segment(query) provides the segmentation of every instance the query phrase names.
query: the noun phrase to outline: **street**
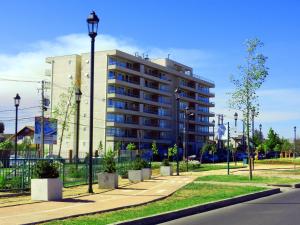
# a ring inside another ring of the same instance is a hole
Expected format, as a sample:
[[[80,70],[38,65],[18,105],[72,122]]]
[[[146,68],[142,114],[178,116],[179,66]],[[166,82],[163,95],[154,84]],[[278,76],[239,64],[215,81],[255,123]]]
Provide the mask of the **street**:
[[[274,225],[295,225],[300,224],[300,190],[291,190],[289,191],[272,196],[259,199],[219,209],[182,218],[164,223],[161,225],[181,225],[185,224],[192,225],[218,225],[216,224],[225,225]]]

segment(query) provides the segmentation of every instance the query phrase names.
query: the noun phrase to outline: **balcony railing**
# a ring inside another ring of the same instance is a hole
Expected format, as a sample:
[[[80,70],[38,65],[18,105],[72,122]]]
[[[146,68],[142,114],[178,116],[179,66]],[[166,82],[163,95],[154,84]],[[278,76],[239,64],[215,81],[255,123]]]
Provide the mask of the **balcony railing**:
[[[109,75],[108,78],[110,80],[114,79],[122,81],[129,83],[140,85],[140,82],[138,80],[130,79],[130,78],[128,79],[119,77],[115,75]]]
[[[136,98],[139,98],[139,94],[137,94],[129,92],[124,91],[120,91],[113,89],[111,90],[109,90],[108,93],[113,93],[122,95]]]

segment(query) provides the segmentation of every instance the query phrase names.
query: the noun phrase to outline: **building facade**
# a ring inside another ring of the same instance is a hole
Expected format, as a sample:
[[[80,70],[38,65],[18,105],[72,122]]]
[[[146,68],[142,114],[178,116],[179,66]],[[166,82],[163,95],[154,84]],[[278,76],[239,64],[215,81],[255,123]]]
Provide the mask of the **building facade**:
[[[179,87],[180,93],[179,134],[183,136],[184,110],[187,106],[192,114],[187,121],[187,146],[189,155],[196,154],[207,139],[213,135],[209,128],[213,125],[208,118],[215,116],[210,110],[215,104],[209,100],[215,96],[210,90],[215,87],[213,82],[194,74],[192,68],[170,59],[160,59],[152,60],[128,54],[118,50],[95,52],[94,112],[94,138],[93,149],[97,150],[100,142],[104,149],[114,148],[117,142],[124,149],[128,143],[134,142],[140,149],[150,149],[152,141],[156,141],[160,151],[164,151],[176,142],[175,130],[177,125],[176,118],[176,99],[173,91]],[[79,157],[88,152],[89,128],[90,58],[90,54],[49,57],[45,61],[51,65],[51,105],[50,116],[61,101],[63,95],[69,94],[71,101],[75,102],[75,93],[71,87],[79,87],[83,94],[81,99],[80,114]],[[76,115],[73,111],[68,115],[68,126],[61,145],[61,155],[66,155],[69,150],[75,148],[75,133]],[[58,137],[60,137],[62,120],[59,120]],[[53,147],[54,153],[58,151],[59,143]]]

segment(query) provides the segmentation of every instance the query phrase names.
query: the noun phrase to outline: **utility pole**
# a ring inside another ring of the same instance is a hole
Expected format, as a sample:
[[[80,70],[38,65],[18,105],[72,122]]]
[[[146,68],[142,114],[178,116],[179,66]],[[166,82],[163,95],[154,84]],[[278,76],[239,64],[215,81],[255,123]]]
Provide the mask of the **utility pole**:
[[[42,79],[41,95],[42,101],[41,99],[42,104],[41,109],[42,109],[41,124],[41,138],[40,149],[40,153],[43,159],[44,155],[44,118],[45,102],[44,93],[45,85],[45,81],[43,80]]]
[[[294,127],[294,150],[293,155],[294,165],[294,169],[296,169],[296,165],[295,161],[296,157],[296,131],[297,127],[295,125]]]
[[[230,125],[228,121],[227,124],[227,175],[229,175],[230,171],[229,162],[230,160],[229,161],[230,157],[230,149],[229,145],[230,133]]]

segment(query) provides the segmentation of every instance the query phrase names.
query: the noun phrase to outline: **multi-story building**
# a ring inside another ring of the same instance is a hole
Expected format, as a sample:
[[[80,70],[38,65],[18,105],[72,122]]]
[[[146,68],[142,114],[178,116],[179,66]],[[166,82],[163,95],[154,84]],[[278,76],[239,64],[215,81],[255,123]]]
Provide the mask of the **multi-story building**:
[[[192,68],[167,58],[152,60],[128,54],[118,50],[95,52],[94,113],[94,141],[93,146],[96,150],[101,140],[104,149],[113,148],[118,141],[123,147],[132,142],[142,149],[151,149],[151,143],[155,140],[160,150],[165,150],[176,142],[176,101],[174,93],[175,88],[180,88],[180,101],[179,130],[182,137],[183,127],[184,110],[187,106],[193,115],[188,118],[187,127],[187,145],[189,154],[195,154],[211,134],[209,128],[212,124],[208,118],[215,115],[209,110],[215,105],[209,99],[215,96],[210,90],[215,86],[213,82],[194,74]],[[51,110],[61,101],[61,94],[74,84],[81,89],[82,93],[80,112],[80,127],[79,146],[80,152],[88,152],[89,126],[90,60],[90,54],[83,54],[79,55],[73,55],[50,57],[45,60],[51,64]],[[69,149],[74,149],[75,143],[75,115],[69,115],[70,119],[68,130],[62,144],[62,154],[66,154]],[[72,101],[75,101],[75,93],[70,92]],[[59,143],[54,148],[54,153],[58,149]],[[60,128],[59,124],[58,136],[60,136]]]

